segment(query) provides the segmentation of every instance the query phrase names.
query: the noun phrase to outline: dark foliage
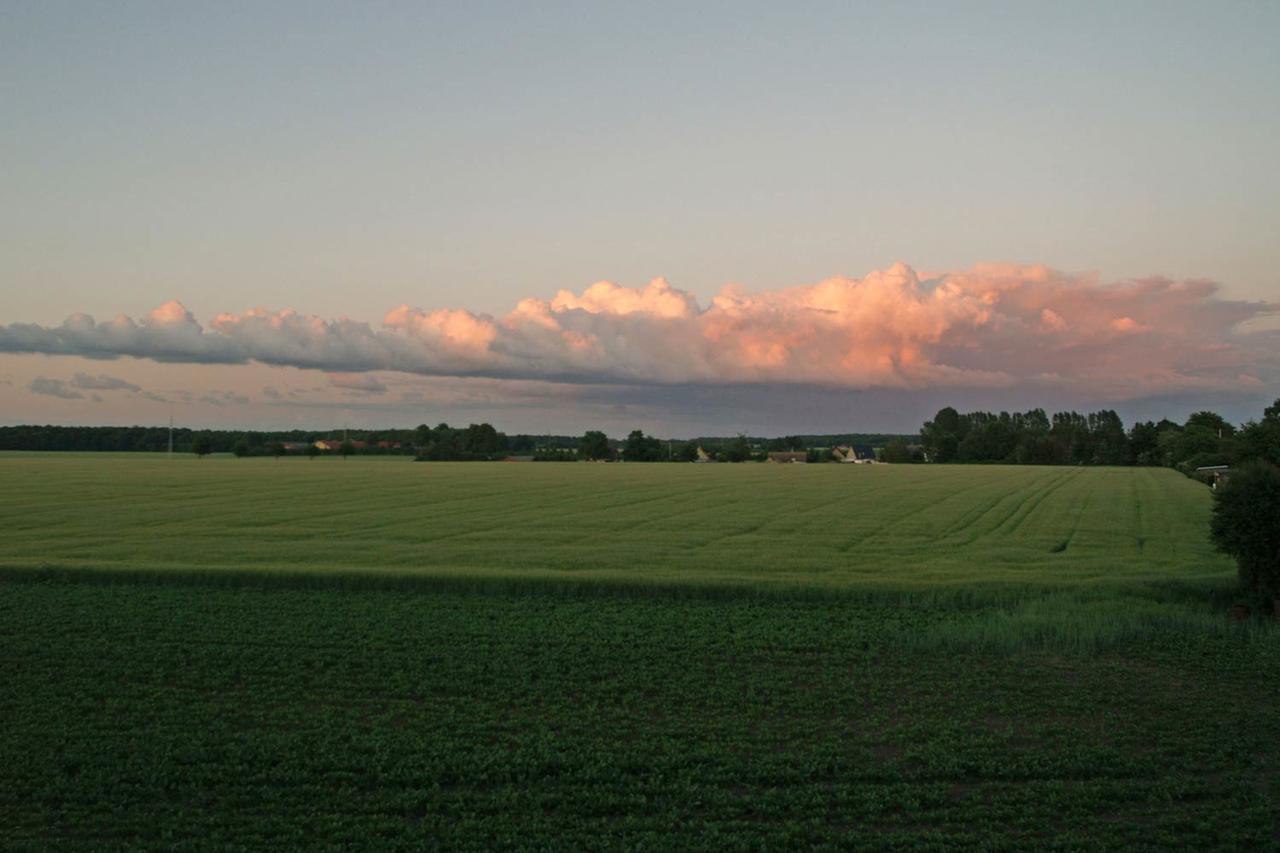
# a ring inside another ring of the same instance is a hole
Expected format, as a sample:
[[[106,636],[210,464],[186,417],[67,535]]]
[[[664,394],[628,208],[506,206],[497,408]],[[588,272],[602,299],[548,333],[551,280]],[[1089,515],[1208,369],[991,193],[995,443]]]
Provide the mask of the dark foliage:
[[[1006,463],[1056,465],[1114,465],[1171,466],[1192,475],[1200,467],[1238,464],[1258,459],[1280,465],[1280,400],[1274,405],[1267,408],[1261,421],[1251,422],[1238,430],[1215,412],[1195,412],[1181,425],[1169,420],[1137,422],[1127,433],[1119,416],[1112,409],[1084,414],[1072,411],[1058,412],[1049,417],[1042,408],[1021,413],[959,412],[947,406],[921,428],[922,442],[930,462]],[[892,455],[901,455],[896,445]]]
[[[622,451],[624,461],[631,462],[650,462],[667,461],[669,454],[667,446],[657,438],[645,434],[640,430],[634,430],[629,434]]]
[[[881,461],[898,464],[909,463],[919,463],[924,461],[924,451],[918,446],[911,445],[901,439],[894,439],[884,446],[881,455]]]
[[[599,460],[612,459],[613,453],[608,438],[602,431],[592,430],[586,432],[580,441],[577,452],[584,458],[591,460]]]
[[[1215,491],[1210,533],[1216,546],[1237,561],[1240,578],[1246,587],[1261,598],[1280,598],[1280,468],[1263,462],[1252,462],[1234,469],[1228,481]]]

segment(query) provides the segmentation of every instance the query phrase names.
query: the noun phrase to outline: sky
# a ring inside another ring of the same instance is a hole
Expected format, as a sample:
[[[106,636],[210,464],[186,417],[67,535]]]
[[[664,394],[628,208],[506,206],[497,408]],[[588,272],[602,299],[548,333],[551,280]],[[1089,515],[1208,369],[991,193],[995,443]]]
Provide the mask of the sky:
[[[1280,175],[1274,153],[1280,134],[1280,6],[1270,3],[973,3],[429,4],[5,2],[0,19],[0,423],[179,423],[195,427],[403,426],[488,420],[508,432],[650,431],[664,436],[914,430],[938,408],[1114,408],[1131,420],[1213,408],[1240,422],[1280,395]]]

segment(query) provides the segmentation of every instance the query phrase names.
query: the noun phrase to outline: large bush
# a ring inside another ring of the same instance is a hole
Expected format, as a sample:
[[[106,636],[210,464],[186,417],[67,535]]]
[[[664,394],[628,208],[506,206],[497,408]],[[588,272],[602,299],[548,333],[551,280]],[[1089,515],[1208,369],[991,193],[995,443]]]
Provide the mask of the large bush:
[[[1255,594],[1265,598],[1280,598],[1280,468],[1260,461],[1231,470],[1230,480],[1216,491],[1211,527],[1212,538],[1218,549],[1236,558],[1241,579]]]

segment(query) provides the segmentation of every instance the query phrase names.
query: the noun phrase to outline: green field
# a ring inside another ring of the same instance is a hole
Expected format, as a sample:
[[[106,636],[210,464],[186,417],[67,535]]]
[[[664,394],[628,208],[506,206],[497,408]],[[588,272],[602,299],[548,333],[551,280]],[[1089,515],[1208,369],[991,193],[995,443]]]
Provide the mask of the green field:
[[[0,454],[0,847],[473,847],[761,848],[778,846],[1280,848],[1280,631],[1263,623],[1228,624],[1234,567],[1207,545],[1209,490],[1169,470],[930,466],[415,464],[402,458],[266,459]]]
[[[569,577],[645,582],[915,588],[993,582],[1070,584],[1174,578],[1189,581],[1221,579],[1231,566],[1207,544],[1208,491],[1168,470],[935,466],[411,464],[402,458],[298,460],[69,455],[0,456],[5,486],[0,512],[7,534],[0,565],[129,569],[228,569]]]

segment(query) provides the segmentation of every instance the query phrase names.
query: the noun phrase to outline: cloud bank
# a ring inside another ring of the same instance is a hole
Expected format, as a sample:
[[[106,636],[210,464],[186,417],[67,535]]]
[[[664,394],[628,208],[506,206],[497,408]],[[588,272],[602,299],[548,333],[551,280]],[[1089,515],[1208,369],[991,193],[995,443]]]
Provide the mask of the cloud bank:
[[[551,382],[710,386],[784,383],[849,389],[1004,388],[1046,386],[1115,398],[1209,390],[1261,391],[1280,380],[1280,333],[1242,331],[1245,322],[1280,313],[1280,305],[1222,299],[1214,282],[1153,278],[1108,284],[1038,266],[982,263],[967,271],[922,276],[902,263],[858,279],[835,277],[814,284],[754,293],[729,285],[706,306],[660,278],[639,289],[600,281],[577,294],[563,289],[551,299],[525,298],[503,318],[452,308],[425,310],[403,305],[388,312],[380,325],[260,309],[215,316],[205,328],[180,302],[170,301],[137,320],[122,315],[104,323],[76,313],[58,327],[16,323],[0,326],[0,352],[59,354],[104,358],[130,356],[170,362],[261,363],[327,371],[332,386],[377,394],[386,388],[366,371],[389,370],[421,375],[546,380]]]
[[[103,374],[95,376],[78,371],[71,380],[52,379],[40,375],[29,383],[28,388],[32,393],[69,400],[84,399],[85,395],[77,389],[93,391],[110,390],[119,390],[133,392],[143,391],[140,386],[121,379]],[[102,398],[94,393],[92,399],[100,402]]]
[[[121,390],[133,392],[141,391],[140,386],[119,378],[101,374],[94,376],[81,372],[77,372],[71,382],[75,387],[90,390]]]
[[[42,376],[34,378],[29,384],[27,389],[33,393],[63,399],[72,400],[84,399],[84,395],[75,389],[68,383],[62,380],[48,378]]]

